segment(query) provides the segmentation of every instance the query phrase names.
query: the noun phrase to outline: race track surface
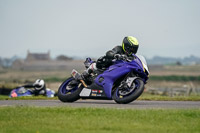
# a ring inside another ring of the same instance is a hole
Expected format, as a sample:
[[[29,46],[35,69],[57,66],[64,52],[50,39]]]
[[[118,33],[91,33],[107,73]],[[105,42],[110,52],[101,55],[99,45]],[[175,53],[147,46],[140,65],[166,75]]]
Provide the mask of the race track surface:
[[[169,108],[187,109],[195,108],[200,109],[200,101],[143,101],[137,100],[131,103],[127,104],[118,104],[111,100],[79,100],[75,102],[71,103],[64,103],[58,100],[0,100],[0,107],[5,106],[25,106],[52,107],[86,107],[109,108],[128,109],[144,109],[149,108],[147,109],[160,108],[165,109]]]

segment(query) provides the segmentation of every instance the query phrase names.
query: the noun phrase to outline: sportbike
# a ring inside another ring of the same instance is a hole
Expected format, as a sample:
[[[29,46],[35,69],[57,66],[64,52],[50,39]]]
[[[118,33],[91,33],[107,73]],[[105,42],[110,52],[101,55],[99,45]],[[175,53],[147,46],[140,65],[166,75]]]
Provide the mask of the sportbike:
[[[58,90],[58,98],[63,102],[73,102],[81,98],[82,99],[94,99],[113,100],[118,103],[123,104],[129,103],[137,99],[142,93],[144,89],[144,85],[146,84],[148,79],[149,73],[146,61],[144,57],[142,56],[137,56],[133,54],[133,58],[131,59],[125,56],[123,59],[117,60],[118,59],[113,60],[113,62],[111,66],[103,70],[104,69],[99,69],[92,73],[85,79],[81,78],[81,74],[76,71],[77,70],[72,70],[71,77],[70,77],[63,82],[60,86]],[[86,58],[88,62],[92,63],[92,60],[90,58]]]

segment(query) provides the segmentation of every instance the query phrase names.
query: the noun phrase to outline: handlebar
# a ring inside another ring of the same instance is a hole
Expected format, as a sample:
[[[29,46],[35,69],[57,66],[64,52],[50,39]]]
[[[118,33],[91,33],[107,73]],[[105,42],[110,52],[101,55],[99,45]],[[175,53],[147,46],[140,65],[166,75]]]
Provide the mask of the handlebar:
[[[114,59],[119,60],[121,60],[131,62],[132,60],[127,57],[129,56],[122,54],[124,55],[116,54],[114,55]]]

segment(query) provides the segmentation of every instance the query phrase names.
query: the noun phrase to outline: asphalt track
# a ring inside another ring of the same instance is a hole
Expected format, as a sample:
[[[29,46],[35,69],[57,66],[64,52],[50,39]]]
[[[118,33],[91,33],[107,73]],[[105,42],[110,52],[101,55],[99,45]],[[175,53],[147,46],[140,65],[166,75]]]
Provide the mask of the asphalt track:
[[[107,108],[126,109],[156,109],[154,108],[161,109],[200,109],[200,101],[144,101],[138,100],[131,102],[133,103],[125,104],[118,104],[111,100],[79,100],[75,102],[71,103],[64,103],[58,100],[0,100],[0,107],[7,106],[27,106],[46,107],[80,107],[103,108]]]

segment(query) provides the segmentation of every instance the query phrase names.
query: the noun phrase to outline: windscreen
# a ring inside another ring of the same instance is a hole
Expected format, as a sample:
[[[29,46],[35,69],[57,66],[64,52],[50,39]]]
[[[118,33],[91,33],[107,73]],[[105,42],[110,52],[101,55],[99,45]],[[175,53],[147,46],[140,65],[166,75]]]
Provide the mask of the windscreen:
[[[149,71],[147,65],[147,63],[145,57],[141,55],[137,55],[137,56],[141,61],[143,64],[143,65],[147,71]]]

